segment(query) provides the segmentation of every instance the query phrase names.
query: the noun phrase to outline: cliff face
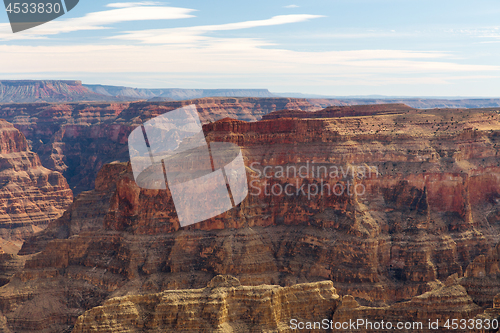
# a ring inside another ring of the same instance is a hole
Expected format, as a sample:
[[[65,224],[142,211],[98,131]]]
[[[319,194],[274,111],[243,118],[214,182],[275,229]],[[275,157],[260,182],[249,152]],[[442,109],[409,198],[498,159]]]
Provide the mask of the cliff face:
[[[36,153],[29,150],[27,142],[22,133],[4,120],[0,120],[0,237],[4,240],[10,241],[15,245],[35,232],[44,228],[52,221],[61,216],[64,210],[68,208],[73,199],[72,192],[63,176],[59,172],[48,170],[42,166]]]
[[[145,190],[136,186],[129,164],[117,163],[105,165],[97,177],[95,190],[81,194],[67,213],[25,244],[23,254],[41,252],[28,259],[23,270],[12,278],[10,283],[0,289],[0,308],[9,327],[17,332],[39,331],[61,331],[71,328],[78,316],[112,297],[161,292],[167,289],[203,288],[216,275],[233,275],[244,285],[277,284],[284,286],[327,280],[343,295],[351,294],[359,305],[390,312],[400,319],[426,315],[443,316],[443,308],[431,307],[435,300],[444,299],[458,317],[474,316],[481,311],[471,303],[467,281],[475,257],[488,254],[492,244],[499,242],[498,201],[500,194],[498,155],[500,120],[496,110],[410,110],[406,113],[353,117],[306,119],[277,119],[251,123],[225,119],[203,126],[209,140],[238,143],[244,156],[250,194],[238,207],[206,221],[181,229],[169,190]],[[467,277],[457,283],[446,278],[454,273],[460,278],[465,272]],[[409,300],[406,314],[394,303]],[[90,323],[101,313],[109,308],[90,313]],[[141,313],[142,306],[127,303],[134,312]],[[90,329],[83,320],[81,328]],[[493,299],[493,292],[484,296]]]
[[[344,296],[339,307],[338,307],[333,316],[333,322],[343,322],[356,321],[361,318],[366,322],[379,322],[391,323],[393,329],[397,329],[396,324],[406,321],[412,325],[406,328],[406,332],[436,332],[436,328],[429,327],[429,323],[440,322],[439,329],[445,330],[444,326],[447,320],[454,319],[458,322],[463,319],[468,320],[473,318],[482,311],[481,307],[474,303],[472,299],[467,293],[464,287],[459,284],[457,275],[455,274],[446,279],[445,283],[438,283],[434,285],[432,290],[415,297],[408,301],[385,307],[374,307],[362,306],[351,296]],[[381,330],[365,324],[361,330],[344,329],[343,332],[376,332]],[[475,330],[460,330],[463,332],[469,332]],[[405,331],[400,328],[399,331]]]
[[[328,319],[337,307],[339,298],[330,281],[296,285],[289,287],[266,285],[252,287],[241,286],[237,279],[226,276],[216,276],[206,288],[172,291],[165,291],[155,294],[127,296],[110,299],[101,306],[91,309],[77,319],[73,333],[138,332],[204,332],[290,332],[290,318],[303,321],[313,318],[323,318]]]
[[[475,258],[473,262],[469,265],[465,271],[461,282],[476,303],[482,306],[498,308],[500,304],[495,304],[494,300],[496,295],[500,294],[500,244],[497,244],[486,253]]]
[[[285,108],[308,110],[316,110],[306,100],[286,98],[205,98],[191,101],[173,102],[100,103],[50,104],[45,103],[31,104],[8,104],[0,105],[0,116],[10,122],[24,134],[31,143],[33,151],[39,155],[45,167],[63,173],[75,194],[94,188],[94,181],[98,171],[104,164],[116,161],[128,161],[127,137],[133,129],[145,121],[164,113],[189,104],[196,103],[202,121],[207,122],[227,117],[231,117],[249,121],[259,120],[262,115]]]

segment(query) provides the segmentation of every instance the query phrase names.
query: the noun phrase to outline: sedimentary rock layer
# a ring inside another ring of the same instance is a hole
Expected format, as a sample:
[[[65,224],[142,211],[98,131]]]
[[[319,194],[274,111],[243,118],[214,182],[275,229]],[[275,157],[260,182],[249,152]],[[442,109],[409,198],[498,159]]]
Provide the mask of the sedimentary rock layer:
[[[234,142],[241,148],[247,171],[249,195],[239,206],[225,213],[189,227],[181,228],[169,190],[148,190],[137,187],[129,164],[117,163],[104,166],[97,177],[95,190],[81,194],[65,215],[26,243],[22,253],[39,253],[26,261],[25,268],[0,290],[0,309],[4,314],[8,325],[17,332],[69,330],[79,315],[110,298],[176,289],[203,288],[215,275],[234,275],[245,285],[275,284],[289,286],[301,283],[330,280],[341,295],[352,295],[360,306],[375,308],[397,308],[396,302],[412,301],[408,308],[435,299],[432,292],[452,274],[462,277],[476,257],[488,254],[492,245],[499,241],[499,225],[497,216],[500,194],[498,150],[500,146],[500,120],[496,110],[411,110],[403,114],[311,119],[277,119],[251,123],[227,118],[204,126],[208,141]],[[470,290],[465,283],[448,289],[454,296],[446,302],[464,317],[477,315],[465,291]],[[84,206],[96,208],[90,213],[84,214]],[[33,309],[37,309],[37,320],[31,320]],[[55,306],[39,308],[46,301]],[[430,304],[425,311],[433,312]]]
[[[203,122],[213,121],[226,117],[231,117],[249,121],[259,120],[263,115],[279,109],[298,109],[309,111],[317,109],[305,100],[289,98],[204,98],[189,101],[173,102],[98,103],[50,104],[46,103],[28,104],[0,104],[0,117],[14,124],[26,137],[31,143],[33,151],[39,155],[45,167],[63,173],[75,194],[93,189],[93,183],[98,171],[104,164],[116,161],[128,161],[127,138],[131,131],[145,121],[164,113],[186,105],[196,104]]]
[[[108,300],[101,306],[89,310],[77,320],[73,333],[142,332],[284,332],[290,331],[290,319],[294,317],[298,322],[313,318],[322,318],[329,319],[337,307],[339,298],[330,281],[302,284],[286,287],[268,285],[254,286],[241,286],[236,278],[225,276],[216,276],[206,288],[172,291],[164,291],[160,293],[119,297]]]
[[[63,176],[59,172],[49,170],[42,166],[36,153],[29,150],[27,142],[23,134],[4,120],[0,120],[0,237],[6,240],[21,241],[26,237],[47,226],[49,222],[61,216],[64,210],[68,208],[73,199],[72,192]]]

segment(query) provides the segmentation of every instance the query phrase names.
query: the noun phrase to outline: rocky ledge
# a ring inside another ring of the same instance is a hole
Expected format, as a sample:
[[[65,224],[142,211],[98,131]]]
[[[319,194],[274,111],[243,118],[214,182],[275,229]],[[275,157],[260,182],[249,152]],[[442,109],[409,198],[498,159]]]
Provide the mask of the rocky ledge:
[[[101,306],[91,309],[78,318],[72,333],[151,332],[242,332],[290,332],[290,319],[294,318],[298,321],[305,321],[317,318],[329,319],[339,303],[339,297],[330,281],[294,285],[289,287],[282,287],[274,285],[242,286],[236,278],[228,276],[217,276],[204,289],[194,289],[169,291],[153,294],[118,297],[108,300]]]

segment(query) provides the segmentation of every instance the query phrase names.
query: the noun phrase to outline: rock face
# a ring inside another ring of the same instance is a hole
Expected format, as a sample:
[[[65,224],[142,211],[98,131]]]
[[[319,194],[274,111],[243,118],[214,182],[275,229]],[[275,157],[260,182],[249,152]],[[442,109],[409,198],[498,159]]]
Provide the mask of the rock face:
[[[479,255],[489,256],[491,245],[499,243],[500,227],[498,216],[500,192],[498,150],[500,146],[500,121],[497,110],[410,110],[402,114],[381,114],[368,116],[309,119],[286,118],[253,122],[224,119],[203,126],[208,140],[231,142],[240,146],[247,170],[250,195],[238,206],[226,213],[181,229],[169,190],[143,190],[136,185],[129,163],[106,164],[99,172],[94,190],[80,195],[66,214],[24,244],[22,253],[33,255],[7,285],[0,288],[0,308],[10,329],[16,332],[59,332],[71,329],[78,316],[112,298],[191,288],[204,288],[216,275],[233,275],[245,286],[269,285],[292,286],[296,284],[330,280],[341,295],[351,295],[357,304],[381,311],[392,311],[400,319],[426,315],[444,316],[449,306],[457,317],[472,317],[481,312],[471,301],[477,299],[466,282],[480,264]],[[496,274],[492,258],[484,272]],[[120,117],[126,123],[134,113],[120,112]],[[129,305],[140,313],[144,305]],[[400,303],[405,303],[405,311],[398,311]],[[448,305],[432,307],[435,301]],[[94,319],[99,312],[90,312]],[[493,298],[494,292],[483,296]]]
[[[461,283],[467,290],[476,303],[485,307],[499,307],[493,302],[496,295],[500,293],[500,244],[498,244],[487,253],[476,257],[472,263],[466,269]]]
[[[45,167],[63,173],[75,194],[92,189],[97,172],[104,164],[116,161],[128,161],[127,137],[133,129],[144,122],[163,113],[191,104],[196,104],[202,121],[207,122],[226,117],[231,117],[249,121],[259,120],[263,115],[273,111],[288,108],[310,111],[315,109],[306,100],[287,98],[205,98],[190,101],[174,102],[99,103],[55,104],[42,103],[32,104],[8,104],[0,105],[0,116],[10,122],[23,133],[31,143],[33,151],[39,155]]]
[[[44,228],[52,221],[58,218],[71,203],[73,198],[72,192],[63,176],[59,172],[48,170],[42,166],[36,153],[29,150],[27,142],[23,134],[4,120],[0,120],[0,237],[4,240],[18,243],[35,232]]]
[[[287,287],[264,285],[252,287],[239,285],[239,281],[234,278],[223,278],[219,276],[213,279],[206,288],[163,292],[154,294],[127,296],[110,299],[101,306],[91,309],[77,319],[73,333],[140,332],[284,332],[290,331],[290,319],[294,318],[300,321],[315,318],[329,318],[338,305],[339,298],[330,281],[303,284]]]
[[[397,324],[403,321],[412,325],[405,328],[409,332],[434,332],[437,330],[429,327],[429,323],[439,321],[442,331],[447,320],[455,318],[458,322],[462,319],[471,319],[482,311],[480,307],[472,301],[471,297],[467,295],[465,288],[460,285],[456,273],[454,276],[450,276],[443,285],[434,286],[434,289],[421,295],[413,297],[411,300],[386,307],[377,308],[364,306],[360,306],[356,300],[351,296],[344,296],[341,303],[333,317],[333,322],[347,322],[352,321],[356,322],[359,319],[363,319],[366,323],[359,329],[354,330],[346,329],[342,331],[347,332],[376,332],[381,330],[369,325],[366,322],[377,323],[383,322],[393,324],[392,329],[397,329],[402,332],[404,329],[398,329]],[[461,330],[465,332],[469,330]]]

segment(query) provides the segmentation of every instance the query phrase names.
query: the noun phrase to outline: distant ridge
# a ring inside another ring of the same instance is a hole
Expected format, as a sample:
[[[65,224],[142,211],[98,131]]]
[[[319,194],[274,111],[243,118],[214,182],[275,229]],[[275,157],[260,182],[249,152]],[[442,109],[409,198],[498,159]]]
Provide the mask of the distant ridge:
[[[46,102],[68,102],[91,101],[102,101],[107,97],[93,92],[83,86],[81,81],[75,80],[2,80],[0,83],[0,103],[23,103]]]
[[[83,84],[78,80],[0,80],[0,103],[57,103],[80,102],[111,102],[144,101],[154,102],[187,100],[214,97],[231,97],[276,98],[283,97],[284,93],[276,94],[266,89],[185,89],[177,88],[155,89],[147,89],[95,84]],[[500,108],[500,98],[447,98],[405,97],[370,96],[326,97],[319,95],[289,93],[290,97],[306,100],[319,109],[334,106],[384,104],[403,103],[413,108],[425,109],[434,108]]]
[[[336,98],[308,98],[307,100],[312,104],[319,108],[325,108],[331,106],[365,105],[376,104],[389,104],[400,103],[405,104],[413,108],[421,109],[442,108],[500,108],[500,98],[456,99],[442,99],[420,98],[396,98],[392,99],[386,98],[381,99],[375,98],[348,98],[350,99]]]
[[[279,97],[269,92],[267,89],[180,89],[176,88],[168,89],[144,89],[119,86],[99,85],[87,85],[78,80],[0,80],[0,103],[26,103],[49,102],[53,103],[66,102],[119,101],[131,101],[144,100],[159,101],[182,100],[210,97]]]
[[[124,97],[142,99],[150,99],[159,100],[157,98],[171,100],[185,100],[209,97],[280,97],[273,94],[266,89],[185,89],[177,88],[155,89],[151,89],[133,88],[120,86],[98,85],[94,85],[84,84],[83,86],[96,93],[108,96]]]

